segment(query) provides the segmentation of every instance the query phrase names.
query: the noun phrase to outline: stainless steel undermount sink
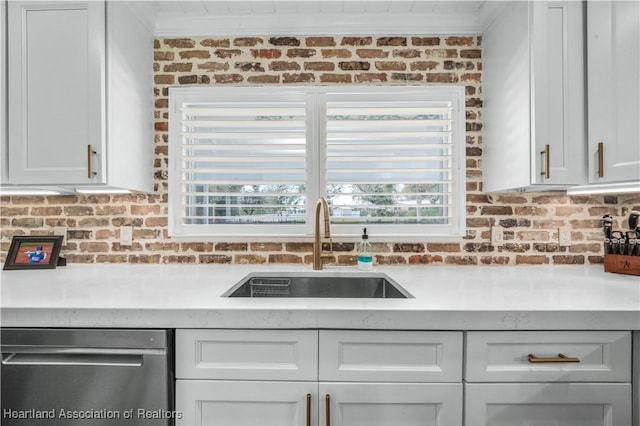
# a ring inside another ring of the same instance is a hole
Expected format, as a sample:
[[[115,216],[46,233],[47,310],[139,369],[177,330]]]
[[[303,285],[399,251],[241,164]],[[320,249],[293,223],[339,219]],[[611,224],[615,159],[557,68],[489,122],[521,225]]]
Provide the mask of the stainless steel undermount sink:
[[[265,297],[288,298],[414,298],[411,294],[383,273],[251,273],[223,294],[222,297]]]

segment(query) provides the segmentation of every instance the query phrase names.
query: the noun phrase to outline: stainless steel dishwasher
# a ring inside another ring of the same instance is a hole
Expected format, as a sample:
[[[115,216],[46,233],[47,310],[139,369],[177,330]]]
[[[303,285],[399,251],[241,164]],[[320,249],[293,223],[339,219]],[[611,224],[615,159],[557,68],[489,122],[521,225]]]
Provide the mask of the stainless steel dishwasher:
[[[2,329],[0,338],[2,354],[1,375],[2,426],[15,426],[62,425],[66,426],[147,425],[173,425],[177,414],[173,410],[173,330],[75,329]]]

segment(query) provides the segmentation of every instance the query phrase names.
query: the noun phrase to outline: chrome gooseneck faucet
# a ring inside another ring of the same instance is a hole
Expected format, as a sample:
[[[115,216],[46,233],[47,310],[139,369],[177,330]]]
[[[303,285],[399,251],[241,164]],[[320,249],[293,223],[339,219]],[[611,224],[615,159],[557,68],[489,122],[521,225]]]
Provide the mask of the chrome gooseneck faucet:
[[[322,270],[322,244],[320,232],[320,216],[322,212],[324,216],[324,238],[331,238],[330,229],[330,216],[328,204],[324,197],[320,197],[315,206],[314,236],[313,255],[313,270]]]

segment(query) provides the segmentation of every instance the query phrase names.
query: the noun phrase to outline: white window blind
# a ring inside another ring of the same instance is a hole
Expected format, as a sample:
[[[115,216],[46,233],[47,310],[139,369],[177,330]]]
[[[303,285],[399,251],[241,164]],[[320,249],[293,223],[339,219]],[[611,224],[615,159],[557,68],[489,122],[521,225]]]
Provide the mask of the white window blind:
[[[460,236],[464,230],[464,88],[439,86],[435,87],[341,87],[339,91],[328,87],[223,87],[195,87],[170,89],[170,176],[169,199],[170,231],[172,235],[277,237],[308,235],[312,233],[313,207],[319,195],[327,197],[331,210],[332,233],[336,236],[358,236],[365,225],[376,236]]]
[[[446,235],[459,226],[460,210],[455,204],[455,193],[458,176],[458,165],[455,161],[454,132],[454,118],[456,110],[460,108],[456,99],[441,95],[434,96],[422,90],[414,93],[401,92],[337,95],[329,94],[323,97],[326,108],[326,184],[328,196],[333,209],[333,223],[350,225],[351,234],[363,225],[374,226],[377,234],[392,234],[403,228],[413,228],[413,232]],[[377,225],[399,225],[394,227]]]

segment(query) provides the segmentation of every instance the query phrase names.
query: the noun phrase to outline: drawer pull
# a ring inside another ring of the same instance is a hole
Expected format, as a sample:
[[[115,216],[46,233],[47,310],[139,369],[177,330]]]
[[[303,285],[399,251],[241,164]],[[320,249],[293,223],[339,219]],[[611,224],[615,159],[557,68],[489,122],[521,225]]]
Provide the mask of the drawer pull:
[[[558,354],[558,357],[554,358],[548,358],[538,357],[532,354],[528,354],[528,361],[531,363],[547,363],[570,362],[580,362],[580,359],[576,357],[570,357],[564,354]]]
[[[330,396],[328,393],[325,397],[326,419],[326,426],[331,426],[330,413]]]
[[[311,394],[307,394],[306,397],[306,426],[311,426]]]

